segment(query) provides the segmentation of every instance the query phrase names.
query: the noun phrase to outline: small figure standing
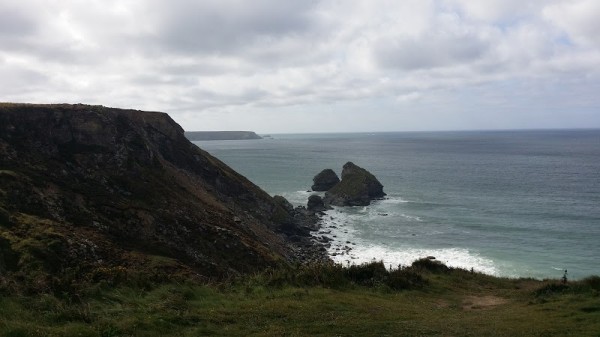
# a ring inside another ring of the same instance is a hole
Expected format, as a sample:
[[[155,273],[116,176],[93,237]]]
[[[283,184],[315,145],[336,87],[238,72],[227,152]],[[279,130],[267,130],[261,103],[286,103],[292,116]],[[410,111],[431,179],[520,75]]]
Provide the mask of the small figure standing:
[[[568,280],[567,275],[567,269],[566,271],[565,269],[564,274],[562,278],[562,284],[566,284]]]

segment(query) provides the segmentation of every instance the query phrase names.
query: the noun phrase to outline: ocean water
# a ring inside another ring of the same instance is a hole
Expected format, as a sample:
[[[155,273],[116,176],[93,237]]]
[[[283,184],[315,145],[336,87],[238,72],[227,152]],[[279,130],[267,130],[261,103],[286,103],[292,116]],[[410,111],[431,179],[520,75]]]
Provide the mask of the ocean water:
[[[326,213],[320,234],[335,239],[329,251],[335,261],[345,264],[381,260],[388,266],[408,265],[417,258],[433,256],[447,264],[500,276],[546,278],[560,278],[566,268],[570,280],[600,274],[600,130],[546,130],[538,131],[426,132],[334,134],[276,135],[269,139],[250,141],[226,141],[194,142],[200,147],[219,158],[272,195],[282,195],[296,205],[306,204],[313,176],[325,168],[332,168],[340,175],[344,163],[350,161],[369,170],[381,181],[388,196],[365,207],[339,207]]]

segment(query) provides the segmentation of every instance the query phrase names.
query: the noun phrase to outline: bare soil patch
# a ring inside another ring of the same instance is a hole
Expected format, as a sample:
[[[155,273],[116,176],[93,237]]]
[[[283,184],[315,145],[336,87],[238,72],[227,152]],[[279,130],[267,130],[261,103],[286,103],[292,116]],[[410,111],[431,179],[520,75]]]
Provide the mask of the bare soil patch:
[[[508,303],[508,300],[500,297],[494,296],[467,296],[463,301],[462,306],[463,310],[481,310],[492,309],[500,305]]]

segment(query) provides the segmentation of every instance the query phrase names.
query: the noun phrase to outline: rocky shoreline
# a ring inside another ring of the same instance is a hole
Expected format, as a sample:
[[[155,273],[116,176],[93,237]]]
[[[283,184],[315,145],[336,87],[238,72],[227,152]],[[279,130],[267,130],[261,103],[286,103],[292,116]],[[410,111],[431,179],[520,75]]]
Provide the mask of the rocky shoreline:
[[[325,247],[312,241],[311,231],[317,230],[318,216],[304,208],[294,209],[284,198],[274,198],[219,160],[190,142],[179,125],[165,113],[117,109],[100,106],[60,104],[53,105],[0,103],[0,282],[20,278],[19,284],[32,289],[67,287],[84,279],[96,281],[124,273],[144,275],[149,279],[187,278],[214,279],[255,272],[283,264],[329,260]]]
[[[335,195],[346,201],[341,205],[352,205],[370,201],[373,178],[368,172],[350,163],[345,164],[341,181],[326,186],[325,198],[315,195],[310,197],[306,206],[294,207],[282,196],[273,197],[217,159],[190,142],[185,136],[182,128],[165,113],[116,109],[99,106],[59,104],[48,105],[0,103],[0,260],[0,282],[18,279],[25,289],[52,289],[67,288],[84,280],[98,281],[128,273],[159,280],[178,278],[218,279],[262,270],[283,264],[330,263],[331,239],[322,223]]]
[[[333,229],[339,229],[335,224],[330,224],[326,227],[323,227],[325,212],[332,209],[332,205],[341,207],[348,206],[368,206],[372,200],[382,199],[386,195],[383,191],[383,186],[373,174],[351,162],[347,162],[343,167],[341,180],[332,169],[326,169],[314,176],[311,189],[316,192],[325,192],[325,199],[316,194],[309,196],[306,207],[300,206],[294,209],[283,197],[276,196],[275,200],[279,198],[285,200],[287,211],[293,213],[297,228],[305,229],[302,235],[292,235],[287,239],[300,247],[297,250],[297,260],[304,262],[332,262],[331,256],[348,255],[356,244],[349,241],[339,244],[330,254],[331,243],[335,241],[336,236],[329,237]]]

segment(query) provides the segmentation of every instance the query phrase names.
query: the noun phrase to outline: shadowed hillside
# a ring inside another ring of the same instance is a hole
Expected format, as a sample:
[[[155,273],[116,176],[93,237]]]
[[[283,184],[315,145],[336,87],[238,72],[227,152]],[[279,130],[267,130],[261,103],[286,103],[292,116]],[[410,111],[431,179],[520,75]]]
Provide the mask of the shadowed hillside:
[[[76,105],[37,105],[0,103],[0,269],[3,280],[20,279],[33,288],[64,286],[81,279],[115,278],[124,273],[142,272],[143,277],[174,277],[179,274],[207,278],[241,273],[299,259],[301,249],[285,241],[291,235],[307,235],[308,231],[295,225],[289,210],[282,208],[272,197],[218,160],[188,141],[181,127],[165,113],[115,109],[98,106]]]

